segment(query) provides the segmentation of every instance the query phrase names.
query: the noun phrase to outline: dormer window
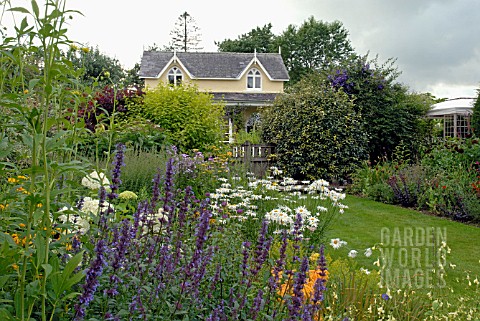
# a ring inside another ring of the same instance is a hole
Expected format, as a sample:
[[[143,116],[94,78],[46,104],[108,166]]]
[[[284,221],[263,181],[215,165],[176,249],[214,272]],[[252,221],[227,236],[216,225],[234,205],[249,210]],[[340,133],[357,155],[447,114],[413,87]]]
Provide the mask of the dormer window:
[[[182,83],[183,79],[183,75],[181,71],[181,70],[176,67],[173,67],[168,73],[168,80],[169,84],[176,86],[180,85]]]
[[[259,70],[255,69],[252,69],[248,72],[247,77],[247,89],[261,89],[261,74]]]

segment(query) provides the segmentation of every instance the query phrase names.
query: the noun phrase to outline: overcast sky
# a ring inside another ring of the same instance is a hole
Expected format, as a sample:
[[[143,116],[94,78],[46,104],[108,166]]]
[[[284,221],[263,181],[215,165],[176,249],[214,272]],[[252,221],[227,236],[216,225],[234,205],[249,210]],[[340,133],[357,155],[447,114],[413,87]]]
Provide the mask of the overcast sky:
[[[328,22],[339,20],[349,32],[351,42],[357,53],[362,54],[369,52],[372,59],[377,54],[382,63],[389,58],[397,58],[396,65],[402,73],[399,80],[415,92],[430,92],[439,97],[473,97],[480,86],[480,0],[241,0],[173,0],[169,1],[153,0],[67,0],[67,8],[80,10],[84,16],[76,15],[70,22],[69,35],[72,40],[98,47],[104,53],[117,59],[126,67],[131,67],[141,59],[143,48],[155,43],[163,47],[170,41],[170,33],[179,15],[186,11],[195,19],[201,30],[204,51],[217,51],[214,42],[229,38],[234,39],[256,27],[272,23],[274,34],[279,34],[290,24],[299,25],[310,16]]]

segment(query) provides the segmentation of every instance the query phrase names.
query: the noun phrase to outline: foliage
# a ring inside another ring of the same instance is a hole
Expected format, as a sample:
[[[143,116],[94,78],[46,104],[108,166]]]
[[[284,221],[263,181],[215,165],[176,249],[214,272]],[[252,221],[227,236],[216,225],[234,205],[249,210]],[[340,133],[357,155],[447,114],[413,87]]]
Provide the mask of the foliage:
[[[239,131],[235,133],[235,143],[240,145],[243,144],[248,141],[249,142],[253,144],[260,144],[262,140],[261,136],[261,132],[258,130],[253,130],[247,133],[245,130],[239,130]]]
[[[96,48],[90,47],[84,47],[80,48],[72,44],[69,50],[65,53],[65,57],[72,63],[74,69],[82,71],[82,74],[79,80],[85,85],[90,86],[95,83],[97,83],[101,86],[106,86],[113,82],[113,83],[118,84],[124,81],[125,75],[123,68],[118,60],[110,57],[101,52],[97,46]]]
[[[245,34],[240,35],[237,39],[232,40],[230,39],[226,39],[215,43],[218,47],[218,51],[223,52],[231,52],[252,53],[255,51],[261,53],[277,52],[278,48],[274,49],[274,41],[276,37],[271,30],[273,25],[270,23],[262,27],[257,27],[249,32]]]
[[[287,174],[295,178],[305,177],[310,178],[320,177],[335,178],[347,178],[353,171],[366,157],[366,136],[363,131],[362,120],[359,114],[355,112],[353,104],[345,93],[333,90],[331,86],[319,75],[313,75],[304,79],[289,89],[286,94],[281,96],[275,101],[273,106],[263,110],[263,137],[266,142],[275,144],[279,165],[284,168]]]
[[[478,89],[477,90],[477,97],[475,101],[475,103],[473,107],[473,113],[471,121],[471,126],[475,135],[480,138],[480,88]]]
[[[394,194],[391,188],[388,184],[388,179],[394,175],[396,169],[389,163],[379,163],[372,165],[368,162],[364,162],[364,164],[357,169],[352,176],[352,184],[348,186],[348,190],[350,193],[360,195],[384,203],[393,203]]]
[[[411,163],[406,154],[392,161],[386,161],[375,164],[372,168],[365,166],[354,173],[353,185],[350,190],[373,199],[431,211],[432,213],[460,221],[478,221],[480,217],[479,193],[480,189],[480,147],[477,138],[462,140],[452,139],[433,143],[423,153],[417,163]],[[391,187],[390,193],[384,189],[387,184]]]
[[[120,119],[125,119],[131,105],[143,103],[143,97],[145,93],[141,89],[129,88],[118,89],[114,86],[106,85],[100,90],[96,91],[93,95],[93,99],[89,99],[86,103],[81,106],[78,111],[78,116],[84,120],[87,128],[91,131],[95,131],[97,127],[107,127],[112,125],[107,120],[113,115],[120,116]]]
[[[199,47],[200,39],[201,36],[199,30],[200,30],[196,23],[195,19],[187,12],[185,12],[179,16],[173,30],[171,31],[170,35],[172,38],[168,48],[170,50],[177,50],[186,52],[189,51],[198,51],[204,48]]]
[[[75,120],[79,102],[68,88],[76,85],[78,75],[70,64],[60,56],[60,48],[71,43],[66,35],[66,18],[74,12],[65,9],[65,1],[47,2],[41,15],[37,1],[31,1],[31,8],[18,7],[12,8],[6,1],[4,9],[9,10],[21,21],[15,28],[16,36],[2,38],[0,54],[1,75],[0,80],[0,111],[4,118],[0,124],[2,142],[15,141],[15,145],[21,146],[26,160],[21,168],[9,155],[12,150],[2,143],[0,173],[1,181],[9,183],[2,187],[1,201],[2,209],[0,224],[1,262],[1,295],[0,316],[6,320],[29,320],[35,317],[43,320],[61,318],[66,315],[66,309],[78,295],[74,286],[84,277],[83,273],[75,270],[82,259],[82,254],[69,255],[68,244],[72,235],[68,231],[73,225],[59,220],[61,207],[76,201],[72,195],[79,186],[72,178],[86,170],[88,163],[81,163],[75,149],[78,140],[78,135],[83,129],[82,123]],[[30,53],[40,54],[41,68],[37,65],[24,57]],[[23,70],[35,69],[28,80]],[[74,122],[65,121],[70,116]],[[9,69],[14,64],[17,68]]]
[[[283,59],[289,72],[290,79],[291,83],[295,83],[300,80],[303,76],[313,71],[319,71],[325,69],[329,66],[337,65],[342,61],[350,57],[354,52],[352,47],[348,38],[348,32],[338,20],[331,23],[317,20],[312,16],[298,27],[294,25],[289,25],[285,31],[276,39],[276,45],[281,47]]]
[[[396,147],[406,143],[411,155],[418,154],[421,145],[430,131],[429,122],[423,119],[432,102],[431,97],[427,95],[407,93],[407,89],[395,81],[398,73],[393,65],[394,61],[390,60],[379,66],[376,59],[368,61],[366,57],[355,57],[344,62],[340,68],[335,67],[329,72],[328,79],[333,87],[346,93],[354,100],[355,111],[361,113],[364,127],[368,136],[369,144],[368,151],[371,162],[376,162],[385,157],[391,157]]]
[[[140,70],[140,63],[135,63],[134,67],[130,69],[126,70],[126,73],[124,83],[126,88],[133,87],[139,89],[143,88],[144,86],[144,80],[140,78],[139,74]]]
[[[195,149],[203,149],[209,145],[213,145],[220,141],[223,134],[221,127],[223,112],[223,106],[219,104],[213,103],[211,94],[201,92],[195,87],[186,85],[173,87],[161,84],[146,93],[143,104],[134,105],[128,108],[134,114],[139,115],[159,126],[163,129],[168,141],[175,145],[183,151]]]

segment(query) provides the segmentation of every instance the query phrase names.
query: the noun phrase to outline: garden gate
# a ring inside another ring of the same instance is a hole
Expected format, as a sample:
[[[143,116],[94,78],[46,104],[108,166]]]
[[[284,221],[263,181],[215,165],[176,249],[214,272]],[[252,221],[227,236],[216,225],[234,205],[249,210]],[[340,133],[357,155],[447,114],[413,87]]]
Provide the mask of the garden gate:
[[[246,167],[247,171],[254,173],[256,177],[263,177],[270,166],[275,149],[274,145],[262,144],[252,144],[248,141],[243,144],[239,146],[233,146],[232,155],[235,161],[242,162]]]

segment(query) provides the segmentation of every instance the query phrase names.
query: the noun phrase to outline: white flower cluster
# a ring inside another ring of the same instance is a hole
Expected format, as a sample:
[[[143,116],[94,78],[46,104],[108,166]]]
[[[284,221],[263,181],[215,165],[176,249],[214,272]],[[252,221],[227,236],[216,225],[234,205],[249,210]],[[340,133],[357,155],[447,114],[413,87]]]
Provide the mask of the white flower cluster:
[[[148,221],[146,225],[142,226],[142,231],[144,233],[148,233],[150,226],[153,233],[157,233],[161,231],[165,226],[168,221],[168,217],[163,208],[159,208],[157,212],[154,214],[153,218]]]
[[[82,212],[87,214],[91,213],[96,215],[99,214],[99,210],[100,210],[104,211],[110,207],[114,209],[113,205],[108,203],[109,202],[104,201],[101,208],[100,207],[100,201],[96,199],[93,199],[89,197],[85,197],[83,200],[83,204],[81,208]]]
[[[77,230],[80,234],[84,234],[90,229],[90,225],[88,220],[84,218],[79,215],[74,213],[72,208],[67,208],[66,206],[59,210],[59,212],[71,211],[72,213],[67,215],[63,214],[58,217],[58,221],[65,224],[66,223],[74,224],[76,226]]]
[[[98,173],[94,170],[93,172],[89,174],[82,179],[81,184],[86,187],[93,190],[99,189],[102,186],[106,188],[110,186],[110,182],[104,173]]]
[[[313,214],[304,206],[299,206],[292,210],[292,209],[287,206],[279,206],[279,207],[265,214],[265,218],[267,221],[281,225],[284,225],[291,233],[294,229],[294,224],[296,220],[297,215],[300,214],[302,221],[302,226],[301,230],[307,229],[314,232],[318,227],[320,213]]]
[[[277,168],[279,167],[273,166],[271,167],[270,168],[271,172],[273,176],[279,176],[283,174],[283,171],[279,169]]]

